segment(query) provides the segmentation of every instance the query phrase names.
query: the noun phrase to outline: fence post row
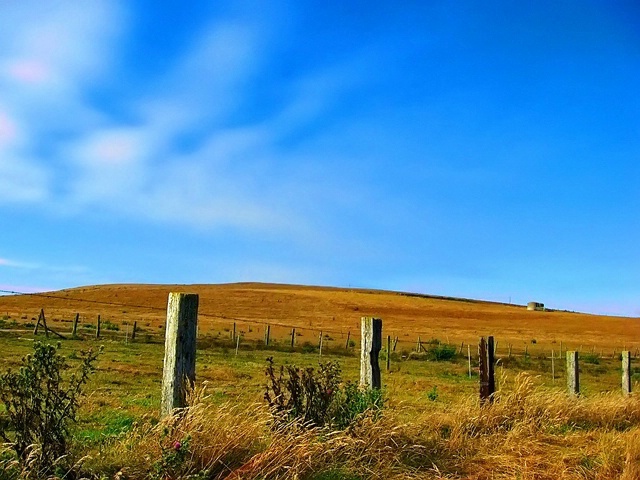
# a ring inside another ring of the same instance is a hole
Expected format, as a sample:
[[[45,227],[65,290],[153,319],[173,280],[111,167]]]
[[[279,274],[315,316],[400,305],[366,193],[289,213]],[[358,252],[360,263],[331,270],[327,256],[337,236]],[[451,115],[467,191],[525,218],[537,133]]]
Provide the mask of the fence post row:
[[[628,395],[632,392],[631,376],[631,351],[622,351],[622,386],[623,394]]]
[[[495,352],[494,337],[490,335],[485,341],[485,337],[481,337],[479,347],[480,399],[483,404],[485,401],[493,402],[493,395],[495,392],[495,376],[494,372],[495,360]]]
[[[567,385],[568,392],[572,395],[578,395],[580,391],[579,378],[579,359],[577,351],[567,351],[566,354]]]
[[[380,318],[366,317],[361,317],[361,357],[360,380],[360,386],[366,388],[381,389],[381,376],[379,364],[379,355],[382,345],[382,321]]]
[[[195,380],[196,336],[199,296],[195,294],[177,293],[171,292],[168,299],[164,365],[163,372],[161,411],[162,416],[170,415],[175,408],[181,408],[186,406],[186,396],[188,388],[193,387]]]

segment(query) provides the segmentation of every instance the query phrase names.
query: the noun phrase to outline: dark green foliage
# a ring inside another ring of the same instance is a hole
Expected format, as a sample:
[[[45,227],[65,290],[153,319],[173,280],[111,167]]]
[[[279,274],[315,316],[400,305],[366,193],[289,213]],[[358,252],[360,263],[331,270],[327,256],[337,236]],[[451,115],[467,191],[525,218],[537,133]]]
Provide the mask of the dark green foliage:
[[[331,419],[331,424],[334,428],[341,429],[345,429],[353,425],[362,417],[365,412],[369,412],[377,416],[380,412],[384,404],[384,398],[381,389],[362,389],[352,382],[346,382],[339,387],[335,392],[332,404],[329,412]]]
[[[152,465],[153,472],[150,476],[153,480],[157,479],[178,478],[184,463],[190,456],[190,447],[191,437],[188,436],[180,441],[170,441],[168,429],[165,431],[161,441],[161,458]]]
[[[318,370],[311,368],[302,369],[293,365],[281,366],[277,372],[270,356],[266,370],[267,383],[264,397],[271,409],[276,427],[293,423],[306,427],[325,427],[343,429],[352,425],[360,419],[364,413],[370,411],[377,412],[382,408],[384,400],[381,391],[376,389],[363,390],[351,382],[342,383],[340,367],[336,362],[320,363]]]
[[[98,352],[82,352],[80,356],[81,364],[69,375],[63,375],[70,368],[66,358],[58,353],[60,345],[56,346],[35,342],[33,353],[24,357],[20,368],[16,373],[10,370],[0,376],[0,398],[6,410],[0,414],[0,437],[12,447],[21,463],[26,464],[42,473],[50,473],[57,460],[67,454],[67,440],[69,436],[69,423],[76,420],[76,414],[83,387],[89,376],[95,369],[94,364],[98,356]]]
[[[446,361],[453,360],[456,355],[456,347],[451,345],[443,344],[433,344],[426,350],[427,354],[427,359],[435,361]]]
[[[582,354],[580,359],[585,363],[592,364],[596,364],[594,365],[600,364],[600,357],[598,354],[592,353],[585,353],[587,354]]]

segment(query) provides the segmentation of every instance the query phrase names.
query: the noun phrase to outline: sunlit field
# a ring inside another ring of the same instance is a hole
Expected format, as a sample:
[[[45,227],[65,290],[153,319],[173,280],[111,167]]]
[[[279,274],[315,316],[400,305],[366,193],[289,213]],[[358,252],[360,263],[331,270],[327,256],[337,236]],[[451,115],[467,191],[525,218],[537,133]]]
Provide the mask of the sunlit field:
[[[225,478],[350,478],[639,478],[640,402],[635,395],[623,397],[620,386],[620,351],[625,348],[633,353],[640,338],[636,319],[603,317],[565,312],[529,312],[521,306],[417,297],[394,293],[253,284],[249,285],[148,287],[130,286],[94,287],[53,293],[48,297],[0,297],[0,370],[19,367],[21,357],[32,351],[34,325],[43,307],[48,326],[68,338],[49,337],[48,342],[59,342],[66,355],[103,345],[104,349],[82,401],[78,423],[73,426],[73,456],[81,460],[76,470],[89,478]],[[386,404],[380,417],[363,419],[354,429],[336,433],[300,430],[293,432],[273,431],[264,399],[266,358],[273,357],[275,364],[317,368],[319,362],[336,361],[341,367],[343,380],[359,380],[359,318],[365,314],[383,318],[382,381]],[[167,292],[180,290],[201,293],[195,390],[187,415],[177,424],[167,424],[159,415],[163,354],[162,330]],[[497,393],[493,404],[481,406],[478,397],[477,346],[480,335],[494,335],[497,341]],[[581,395],[577,398],[567,394],[563,359],[558,358],[562,351],[577,349],[581,355]],[[165,477],[158,473],[170,445],[186,441],[189,451]],[[417,353],[419,336],[424,350],[447,344],[456,354],[451,358],[435,362],[427,353]],[[386,370],[386,335],[398,340]],[[71,320],[79,313],[78,339],[70,339]],[[264,344],[264,325],[271,325],[270,346]],[[101,338],[95,338],[96,315],[101,314]],[[296,327],[295,346],[291,347],[291,326]],[[133,321],[138,327],[135,340],[131,339]],[[320,330],[323,336],[323,351],[318,350]],[[238,338],[232,339],[234,321]],[[640,378],[632,376],[635,389]],[[36,339],[47,340],[41,332]]]

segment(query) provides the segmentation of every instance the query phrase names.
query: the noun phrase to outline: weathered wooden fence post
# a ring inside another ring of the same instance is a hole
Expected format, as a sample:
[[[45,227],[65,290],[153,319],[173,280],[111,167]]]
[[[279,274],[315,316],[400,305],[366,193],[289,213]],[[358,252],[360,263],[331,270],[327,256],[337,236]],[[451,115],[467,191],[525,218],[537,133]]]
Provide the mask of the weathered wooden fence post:
[[[295,346],[296,333],[296,329],[294,328],[292,328],[291,335],[291,348],[294,348]]]
[[[96,339],[100,338],[101,330],[101,316],[99,313],[97,318],[96,333]]]
[[[361,317],[361,356],[360,379],[360,386],[366,388],[381,389],[381,376],[379,364],[379,355],[382,345],[382,321],[380,318],[366,317]]]
[[[552,376],[552,383],[555,383],[555,369],[554,354],[554,350],[552,350],[551,353],[551,358]]]
[[[137,325],[137,321],[134,321],[133,326],[131,338],[132,343],[135,340],[136,336]]]
[[[470,349],[470,345],[467,345],[468,349],[468,375],[470,379],[472,376],[471,356]]]
[[[267,346],[269,345],[270,337],[270,325],[266,325],[265,330],[265,339],[264,337],[265,346]]]
[[[235,356],[238,356],[238,353],[240,341],[240,335],[237,335],[236,337],[236,341]]]
[[[195,381],[196,336],[199,296],[195,294],[177,293],[169,293],[167,312],[167,322],[165,336],[165,352],[163,374],[161,410],[162,415],[170,415],[175,408],[186,407],[186,396],[188,387],[192,387]]]
[[[46,319],[45,315],[44,310],[45,309],[41,308],[37,322],[35,326],[33,334],[36,335],[38,334],[39,327],[42,323],[45,333],[45,335],[48,339],[49,334],[49,330],[46,323]]]
[[[234,343],[236,340],[236,322],[233,322],[233,329],[231,335],[231,339]]]
[[[393,347],[393,352],[397,351],[396,350],[397,345],[399,340],[399,338],[397,335],[394,340]]]
[[[579,360],[577,351],[566,351],[567,388],[570,395],[578,395],[580,391],[579,380]]]
[[[79,319],[79,313],[76,313],[76,315],[73,324],[72,332],[72,336],[75,337],[77,336],[77,330]]]
[[[481,403],[488,401],[493,403],[493,395],[495,392],[495,378],[494,371],[495,359],[494,355],[495,351],[494,344],[494,336],[489,336],[485,341],[485,337],[481,337],[479,347],[479,360],[480,382],[480,397]]]
[[[348,350],[349,346],[350,338],[350,331],[348,331],[346,339],[345,348],[346,349]]]
[[[622,386],[623,394],[627,395],[631,394],[632,389],[631,378],[631,351],[622,351]]]
[[[389,334],[387,337],[386,360],[386,371],[389,372],[390,368],[390,364],[391,344],[391,337]]]

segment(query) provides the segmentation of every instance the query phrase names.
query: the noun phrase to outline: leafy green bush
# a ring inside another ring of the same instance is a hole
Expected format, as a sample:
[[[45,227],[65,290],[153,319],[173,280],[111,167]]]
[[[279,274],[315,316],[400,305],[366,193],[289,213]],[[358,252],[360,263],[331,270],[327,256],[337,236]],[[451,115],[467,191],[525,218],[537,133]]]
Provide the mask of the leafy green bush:
[[[456,355],[456,347],[451,345],[443,344],[435,344],[430,346],[427,350],[427,356],[429,360],[438,361],[444,361],[453,360]]]
[[[378,412],[383,406],[384,400],[381,391],[377,389],[361,389],[353,382],[341,382],[341,371],[339,365],[335,362],[320,363],[318,370],[311,368],[300,369],[294,365],[281,366],[277,372],[270,356],[266,370],[267,382],[264,398],[270,406],[275,428],[292,423],[305,427],[326,427],[344,429],[354,424],[368,411]]]
[[[592,353],[585,353],[587,354],[582,354],[580,359],[585,363],[592,364],[596,364],[594,365],[600,364],[600,357],[598,354]]]
[[[58,353],[61,344],[54,346],[35,341],[33,353],[24,357],[20,368],[16,373],[10,370],[0,376],[0,400],[4,405],[5,411],[0,414],[0,436],[15,452],[21,464],[44,475],[52,472],[57,461],[67,453],[68,426],[70,421],[75,421],[83,386],[95,369],[94,364],[99,354],[90,350],[80,354],[81,361],[76,370],[67,377],[62,373],[71,368],[66,358]]]

